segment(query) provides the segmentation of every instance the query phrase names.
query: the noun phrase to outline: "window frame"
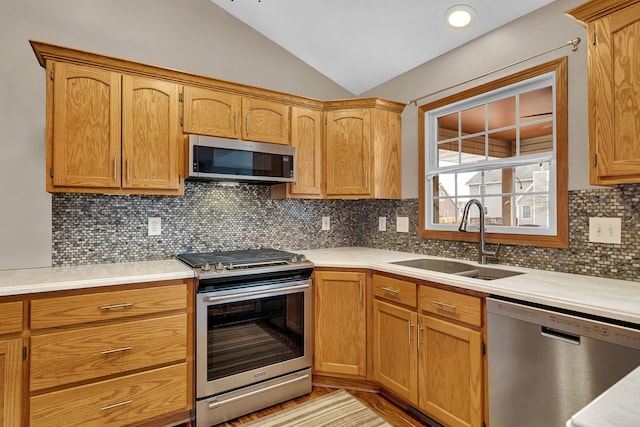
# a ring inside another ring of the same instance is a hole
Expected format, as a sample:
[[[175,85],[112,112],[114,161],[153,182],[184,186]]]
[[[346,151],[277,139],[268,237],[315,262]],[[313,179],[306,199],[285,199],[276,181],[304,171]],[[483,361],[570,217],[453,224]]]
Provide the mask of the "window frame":
[[[555,124],[556,128],[555,167],[556,172],[555,193],[556,202],[555,219],[555,234],[541,234],[505,233],[486,231],[486,242],[560,248],[568,248],[568,138],[567,57],[563,57],[496,80],[420,106],[418,110],[419,156],[419,236],[423,238],[477,242],[478,232],[462,232],[455,230],[427,229],[426,209],[427,197],[427,154],[429,149],[426,139],[427,126],[426,124],[427,114],[431,111],[472,98],[485,95],[490,99],[489,93],[514,84],[553,72],[555,73]]]

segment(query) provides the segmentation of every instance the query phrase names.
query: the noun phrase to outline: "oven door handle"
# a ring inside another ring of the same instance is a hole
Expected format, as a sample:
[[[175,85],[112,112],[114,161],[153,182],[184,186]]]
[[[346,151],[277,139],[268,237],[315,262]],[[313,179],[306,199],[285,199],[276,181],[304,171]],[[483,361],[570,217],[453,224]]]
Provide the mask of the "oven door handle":
[[[267,294],[280,293],[285,292],[302,290],[310,288],[310,284],[306,284],[286,287],[282,287],[273,289],[267,289],[258,291],[239,293],[232,294],[220,296],[214,296],[204,297],[204,302],[216,302],[224,300],[232,299],[243,298],[262,295]]]

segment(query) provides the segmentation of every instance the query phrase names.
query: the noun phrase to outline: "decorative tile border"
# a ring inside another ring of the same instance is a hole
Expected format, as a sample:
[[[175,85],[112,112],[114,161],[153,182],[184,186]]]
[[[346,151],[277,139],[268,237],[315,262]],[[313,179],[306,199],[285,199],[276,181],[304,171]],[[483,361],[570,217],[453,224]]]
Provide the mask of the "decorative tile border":
[[[421,239],[417,237],[418,203],[416,199],[402,200],[275,200],[270,198],[270,188],[266,186],[246,185],[231,187],[208,183],[186,182],[184,197],[116,195],[99,195],[64,193],[52,194],[53,240],[52,257],[54,266],[135,261],[167,258],[183,252],[240,249],[254,247],[269,247],[292,250],[346,246],[361,246],[472,260],[477,258],[477,243]],[[612,188],[573,191],[569,193],[569,209],[570,245],[568,249],[539,248],[519,246],[502,246],[497,261],[502,264],[612,278],[640,281],[640,185],[626,185]],[[622,246],[588,242],[588,218],[593,216],[620,217],[622,221]],[[147,237],[147,217],[162,218],[162,235]],[[409,233],[395,232],[397,215],[410,217]],[[331,216],[331,231],[320,231],[322,216]],[[387,216],[387,232],[378,231],[378,216]]]

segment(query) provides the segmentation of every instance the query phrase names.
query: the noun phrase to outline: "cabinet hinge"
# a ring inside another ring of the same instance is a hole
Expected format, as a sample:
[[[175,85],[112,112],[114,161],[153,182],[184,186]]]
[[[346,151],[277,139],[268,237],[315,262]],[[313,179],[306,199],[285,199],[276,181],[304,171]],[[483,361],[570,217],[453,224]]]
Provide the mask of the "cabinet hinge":
[[[597,153],[594,154],[593,162],[593,166],[596,167],[597,167]]]
[[[486,344],[483,342],[481,345],[481,354],[484,355],[486,354]]]
[[[53,178],[54,176],[54,169],[52,166],[50,169],[50,177]]]
[[[180,121],[180,126],[184,126],[183,122],[183,118],[181,116]]]
[[[592,43],[595,47],[596,43],[596,35],[594,32],[592,35]]]
[[[23,360],[26,360],[27,358],[27,347],[25,346],[23,346],[22,356]]]
[[[184,93],[180,93],[179,96],[178,100],[180,101],[178,102],[183,102],[184,99],[183,94]]]
[[[483,420],[482,425],[482,427],[486,427],[486,424]]]

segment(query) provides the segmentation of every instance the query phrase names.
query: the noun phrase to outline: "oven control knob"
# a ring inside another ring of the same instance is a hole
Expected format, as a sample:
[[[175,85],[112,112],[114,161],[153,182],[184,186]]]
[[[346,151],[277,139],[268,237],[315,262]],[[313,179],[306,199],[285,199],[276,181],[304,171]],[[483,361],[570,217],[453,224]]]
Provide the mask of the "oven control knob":
[[[306,256],[301,254],[299,257],[299,261],[301,262],[305,262],[307,261],[307,257]]]
[[[214,267],[216,271],[220,271],[224,270],[224,264],[220,261],[218,261],[215,265]]]
[[[210,263],[206,262],[202,265],[202,268],[201,266],[202,271],[210,271],[211,269]]]
[[[233,270],[234,268],[233,262],[232,264],[230,261],[227,265],[227,270]]]
[[[295,255],[294,255],[290,258],[290,262],[293,263],[297,263],[298,261],[298,257]]]

